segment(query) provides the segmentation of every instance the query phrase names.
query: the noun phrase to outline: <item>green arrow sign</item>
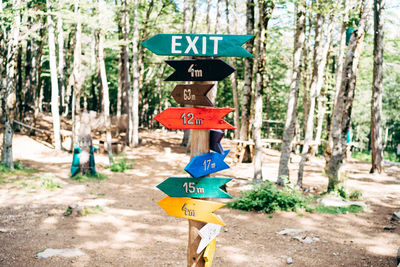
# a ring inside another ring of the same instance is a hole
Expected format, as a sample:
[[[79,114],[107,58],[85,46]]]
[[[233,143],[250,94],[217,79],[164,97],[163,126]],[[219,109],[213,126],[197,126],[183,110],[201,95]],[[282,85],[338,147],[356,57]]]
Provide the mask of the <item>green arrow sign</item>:
[[[163,182],[156,186],[158,188],[169,196],[174,197],[185,197],[208,198],[233,198],[224,191],[219,188],[231,180],[232,178],[206,177],[201,178],[183,177],[170,177]]]
[[[209,34],[158,34],[141,43],[142,45],[158,55],[192,56],[237,57],[253,57],[253,55],[243,48],[242,45],[255,36],[253,35],[231,35]]]

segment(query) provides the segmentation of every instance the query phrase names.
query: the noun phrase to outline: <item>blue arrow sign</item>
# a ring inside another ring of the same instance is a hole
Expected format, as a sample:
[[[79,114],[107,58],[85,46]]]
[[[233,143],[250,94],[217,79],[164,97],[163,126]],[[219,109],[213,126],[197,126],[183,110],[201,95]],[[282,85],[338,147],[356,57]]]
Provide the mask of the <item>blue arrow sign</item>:
[[[169,196],[174,197],[183,197],[206,198],[233,198],[219,187],[223,186],[233,179],[231,178],[207,177],[196,178],[190,177],[169,177],[161,183],[157,185],[157,189],[158,188]]]
[[[227,156],[230,150],[225,150],[223,154],[212,152],[200,155],[193,157],[189,163],[184,170],[192,176],[196,178],[200,177],[229,168],[229,167],[224,161],[225,157]]]
[[[210,133],[210,141],[209,143],[210,149],[221,154],[225,154],[224,153],[223,149],[220,143],[221,140],[224,136],[224,132],[216,130],[212,130],[211,128]]]
[[[254,56],[241,46],[255,36],[253,35],[232,35],[210,34],[158,34],[141,43],[141,44],[157,55],[186,56],[209,56],[220,57],[218,56],[227,57],[252,57]]]

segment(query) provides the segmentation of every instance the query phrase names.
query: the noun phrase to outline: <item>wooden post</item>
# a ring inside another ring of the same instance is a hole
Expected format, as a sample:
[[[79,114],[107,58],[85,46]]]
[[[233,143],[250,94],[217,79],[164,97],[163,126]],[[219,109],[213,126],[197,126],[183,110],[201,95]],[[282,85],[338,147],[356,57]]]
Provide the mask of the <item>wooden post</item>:
[[[201,237],[198,232],[206,223],[192,220],[188,220],[189,222],[189,234],[188,238],[187,261],[187,267],[201,267],[205,266],[205,262],[203,258],[204,250],[199,254],[196,253],[198,247],[201,240]],[[204,154],[209,152],[209,129],[193,129],[191,137],[191,158],[192,158],[198,155]],[[208,84],[213,82],[194,82],[194,84]],[[207,95],[211,96],[216,87],[215,87],[209,91]],[[210,98],[213,104],[215,103],[215,99]],[[199,105],[194,107],[200,107]]]

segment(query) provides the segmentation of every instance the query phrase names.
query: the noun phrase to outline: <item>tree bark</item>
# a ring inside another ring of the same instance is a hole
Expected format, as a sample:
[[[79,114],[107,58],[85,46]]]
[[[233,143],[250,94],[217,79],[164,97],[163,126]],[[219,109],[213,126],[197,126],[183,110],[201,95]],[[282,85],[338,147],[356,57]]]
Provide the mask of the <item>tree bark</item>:
[[[99,54],[99,65],[103,95],[103,113],[105,124],[107,148],[109,160],[109,165],[111,165],[113,161],[112,147],[111,142],[111,129],[110,114],[110,110],[109,91],[105,65],[104,44],[104,29],[100,28],[99,35],[98,56]],[[105,5],[101,0],[99,3],[99,14],[101,17],[103,7],[101,5]]]
[[[374,50],[373,83],[371,105],[371,123],[370,127],[371,133],[371,149],[372,159],[370,173],[373,173],[377,170],[380,174],[382,171],[383,152],[382,139],[381,119],[382,109],[383,81],[383,45],[384,31],[383,27],[384,23],[384,16],[385,0],[374,0]]]
[[[72,121],[72,138],[73,142],[71,142],[71,151],[73,151],[74,144],[78,144],[78,139],[80,124],[79,120],[81,111],[80,109],[80,105],[81,89],[83,81],[82,80],[81,57],[82,49],[81,39],[82,31],[82,26],[81,22],[79,5],[79,1],[75,0],[74,12],[77,17],[77,21],[75,37],[74,62],[73,60],[73,86]]]
[[[329,180],[327,191],[331,191],[336,189],[341,180],[339,171],[342,166],[345,157],[346,145],[346,135],[350,127],[351,114],[352,110],[352,105],[355,93],[356,79],[358,71],[359,59],[362,53],[363,41],[365,33],[365,29],[368,21],[369,7],[369,0],[362,0],[361,2],[360,19],[358,28],[353,31],[349,42],[348,49],[343,67],[343,71],[341,85],[336,103],[332,120],[332,142],[333,146],[331,150],[332,154],[326,156],[327,161],[325,169]]]
[[[325,16],[319,13],[318,12],[317,17],[315,24],[315,38],[314,55],[313,70],[312,79],[310,87],[310,101],[308,109],[308,113],[306,119],[306,128],[302,152],[302,156],[299,165],[297,185],[302,188],[303,175],[304,167],[307,155],[308,154],[313,137],[314,115],[316,101],[320,94],[323,82],[323,75],[326,63],[327,54],[330,42],[332,27],[333,24],[331,19],[326,15]]]
[[[253,62],[254,64],[253,58],[247,57],[244,60],[245,64],[244,73],[244,79],[245,79],[244,83],[243,94],[242,109],[240,139],[243,140],[248,140],[249,136],[250,121],[251,105],[251,98],[253,70]],[[246,34],[250,35],[254,33],[254,0],[247,0],[246,11]],[[253,50],[254,42],[254,38],[246,42],[246,49],[251,53]]]
[[[296,30],[294,38],[294,42],[292,76],[289,92],[289,96],[286,117],[283,136],[283,140],[280,161],[279,165],[278,182],[279,185],[285,185],[285,177],[289,178],[289,170],[288,166],[291,150],[291,146],[294,136],[295,124],[297,116],[297,106],[301,76],[301,58],[303,53],[305,37],[305,6],[300,3],[297,5],[296,16]]]
[[[265,55],[267,35],[268,23],[272,13],[275,5],[273,0],[258,0],[259,10],[259,22],[257,38],[258,38],[257,45],[257,61],[256,84],[255,96],[254,111],[254,124],[253,137],[255,145],[254,168],[254,172],[253,181],[257,183],[263,180],[262,169],[262,157],[263,153],[262,148],[261,135],[263,107],[263,100],[265,84],[264,78],[265,76],[265,63],[266,59]]]
[[[51,16],[51,8],[52,4],[51,4],[50,0],[46,1],[48,16],[47,14],[48,32],[48,39],[50,68],[51,80],[51,108],[53,124],[54,144],[56,150],[61,150],[60,122],[59,109],[59,93],[58,88],[57,69],[55,47],[55,43],[54,24],[53,20]]]
[[[133,35],[132,44],[133,48],[132,53],[133,57],[132,64],[133,83],[132,106],[132,134],[131,132],[132,140],[131,145],[136,147],[139,143],[139,135],[138,131],[139,125],[139,113],[138,109],[139,105],[139,82],[138,63],[138,59],[137,55],[138,51],[138,35],[139,31],[138,26],[138,14],[137,10],[138,6],[138,0],[134,0],[133,17]]]
[[[59,79],[58,80],[60,95],[60,108],[62,114],[65,104],[65,79],[64,70],[65,66],[64,55],[64,40],[63,23],[62,18],[60,14],[58,14],[57,17],[57,21],[58,43],[58,60],[59,58],[58,67],[58,75]],[[62,8],[64,2],[63,0],[61,0],[60,2],[59,0],[59,4]]]
[[[190,31],[192,34],[196,32],[196,21],[197,5],[197,0],[192,0],[192,10],[191,27],[191,31]]]
[[[5,86],[2,90],[2,110],[4,123],[3,138],[3,144],[1,156],[1,163],[7,165],[10,169],[14,170],[13,157],[13,150],[12,146],[13,134],[13,128],[12,128],[15,115],[16,94],[15,79],[15,74],[17,50],[18,45],[19,41],[20,27],[20,13],[19,11],[13,16],[11,27],[7,44],[8,48],[7,47],[6,67],[5,69],[6,73],[5,82]],[[14,7],[19,7],[21,1],[17,0],[12,2]]]
[[[234,105],[234,124],[236,128],[234,131],[234,135],[235,139],[239,139],[240,137],[240,129],[239,108],[238,94],[237,85],[237,71],[235,71],[230,77],[231,82],[232,86],[233,101]],[[231,26],[229,16],[229,0],[225,0],[226,8],[225,12],[226,14],[227,22],[227,26],[226,28],[227,34],[231,34],[230,29]],[[235,58],[228,58],[228,61],[236,70],[237,66],[237,59]],[[234,14],[233,29],[234,27],[235,35],[237,32],[237,21],[236,14]],[[236,0],[235,0],[234,5],[234,11],[236,8]]]

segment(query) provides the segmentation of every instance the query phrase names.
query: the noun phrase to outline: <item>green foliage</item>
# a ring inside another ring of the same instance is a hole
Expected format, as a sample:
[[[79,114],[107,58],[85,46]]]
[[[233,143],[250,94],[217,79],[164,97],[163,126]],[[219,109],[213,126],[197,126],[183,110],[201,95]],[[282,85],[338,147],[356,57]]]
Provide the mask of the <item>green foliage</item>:
[[[111,171],[116,172],[123,172],[128,169],[131,169],[133,164],[133,160],[128,160],[127,158],[123,157],[124,158],[119,158],[114,161],[110,167],[109,167]]]
[[[61,186],[60,182],[56,181],[55,181],[51,178],[45,178],[42,180],[41,187],[46,189],[49,190],[53,190],[57,188],[61,188]]]
[[[103,174],[98,173],[96,177],[96,175],[83,175],[79,173],[79,174],[76,175],[72,177],[71,178],[79,182],[86,182],[96,180],[103,180],[107,178],[107,176]]]
[[[235,209],[240,209],[250,211],[260,211],[266,213],[271,213],[276,211],[283,210],[287,211],[289,210],[294,211],[299,208],[304,208],[307,206],[308,198],[306,197],[298,190],[287,187],[282,189],[278,189],[276,185],[271,182],[267,181],[260,184],[255,185],[254,189],[250,191],[242,192],[243,196],[229,203],[228,206]]]
[[[369,152],[365,152],[356,151],[352,152],[352,158],[365,162],[371,162],[371,153]]]
[[[319,205],[314,208],[315,209],[310,209],[310,208],[306,211],[311,212],[324,213],[333,214],[347,214],[348,212],[353,213],[357,213],[362,212],[364,211],[363,207],[356,205],[351,205],[347,207],[335,207]]]

